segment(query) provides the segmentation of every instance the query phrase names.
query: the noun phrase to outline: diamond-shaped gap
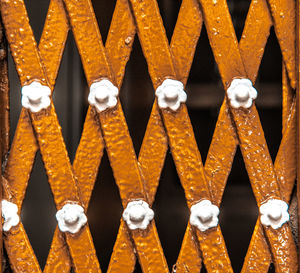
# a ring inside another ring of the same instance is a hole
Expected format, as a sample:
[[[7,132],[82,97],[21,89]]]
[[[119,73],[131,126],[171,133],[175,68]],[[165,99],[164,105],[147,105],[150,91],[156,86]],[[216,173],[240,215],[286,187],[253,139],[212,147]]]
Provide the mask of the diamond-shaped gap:
[[[92,0],[92,2],[99,27],[103,41],[103,43],[105,43],[108,33],[112,18],[113,13],[115,8],[116,0],[106,0],[102,1]]]
[[[74,158],[80,139],[86,111],[85,106],[86,96],[85,92],[86,84],[81,61],[75,42],[74,37],[72,32],[69,32],[58,75],[53,95],[53,100],[59,121],[62,128],[62,132],[70,158],[72,163]]]
[[[184,191],[181,185],[171,153],[168,151],[162,172],[159,185],[153,206],[153,210],[155,211],[155,219],[158,232],[165,256],[169,265],[169,269],[172,273],[172,268],[178,257],[189,218],[189,211],[186,202]]]
[[[10,142],[12,142],[17,125],[19,118],[22,106],[21,103],[21,86],[16,69],[16,68],[11,54],[9,50],[8,57],[8,68],[9,74],[8,72],[9,81],[9,85],[10,107]]]
[[[202,267],[200,272],[203,273],[207,273],[207,271],[203,263],[202,262]]]
[[[8,256],[5,248],[4,247],[3,245],[2,252],[3,256],[2,263],[2,273],[12,273],[12,270],[10,265]]]
[[[224,91],[222,87],[218,71],[209,42],[205,26],[203,25],[200,37],[198,42],[187,85],[186,90],[188,97],[187,102],[188,110],[195,136],[202,158],[203,162],[205,161],[217,120],[219,108],[224,98]]]
[[[136,264],[136,266],[134,272],[135,273],[143,273],[140,265],[138,261]]]
[[[179,12],[182,0],[160,0],[162,1],[157,1],[163,22],[166,32],[167,37],[170,43],[172,36],[175,26]]]
[[[51,0],[24,0],[24,2],[26,6],[27,11],[30,22],[35,38],[37,42],[38,43],[41,37],[42,32],[46,17],[50,1]]]
[[[228,6],[231,16],[234,28],[235,28],[236,35],[238,40],[240,39],[242,34],[247,15],[251,1],[252,0],[228,0],[227,2]]]
[[[268,273],[275,273],[276,272],[275,269],[274,265],[272,264],[271,263]]]
[[[136,154],[139,152],[145,133],[154,100],[154,91],[147,67],[147,64],[142,52],[141,46],[137,36],[136,36],[134,41],[133,48],[129,61],[127,65],[123,84],[120,91],[120,99],[130,133]]]
[[[243,159],[239,148],[238,147],[233,163],[231,172],[228,178],[228,182],[224,192],[223,199],[220,208],[220,224],[234,272],[239,272],[242,267],[255,225],[258,215],[258,210],[253,192],[252,191],[247,172],[246,171]]]
[[[255,86],[258,92],[258,96],[256,103],[259,113],[261,122],[272,160],[274,161],[282,138],[282,98],[281,94],[282,90],[281,81],[282,77],[282,73],[281,69],[282,65],[282,57],[279,45],[273,28],[272,27],[270,34],[264,53],[258,75],[259,76]]]
[[[33,249],[42,268],[45,266],[46,261],[52,240],[55,228],[57,224],[55,216],[56,210],[52,194],[49,186],[47,177],[40,153],[38,151],[35,161],[29,182],[21,213],[22,221]]]
[[[298,209],[297,190],[297,183],[295,183],[291,197],[291,199],[289,205],[289,210],[290,218],[289,225],[290,225],[294,240],[295,242],[297,246],[299,241],[298,226]]]
[[[91,200],[87,214],[92,235],[95,247],[102,271],[106,272],[108,267],[113,248],[117,235],[120,223],[122,212],[122,206],[118,188],[115,182],[108,158],[107,154],[105,151],[99,168],[99,172],[96,180],[94,189],[91,198]]]

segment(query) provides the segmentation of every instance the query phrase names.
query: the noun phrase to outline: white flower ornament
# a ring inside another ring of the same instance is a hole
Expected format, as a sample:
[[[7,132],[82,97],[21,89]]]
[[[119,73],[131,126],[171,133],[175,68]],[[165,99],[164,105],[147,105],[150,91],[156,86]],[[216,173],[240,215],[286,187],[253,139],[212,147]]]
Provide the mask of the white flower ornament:
[[[197,227],[199,230],[203,232],[218,225],[218,222],[219,208],[211,203],[211,201],[207,200],[202,200],[191,207],[190,224]]]
[[[252,82],[248,79],[234,79],[231,83],[230,87],[227,90],[227,95],[231,105],[233,108],[237,108],[241,107],[245,108],[249,108],[252,106],[253,100],[257,98],[257,92],[255,88],[253,87]]]
[[[179,108],[181,103],[185,103],[187,98],[187,94],[185,93],[183,84],[179,81],[170,79],[167,79],[157,88],[155,93],[158,99],[158,104],[161,109],[169,108],[174,111],[177,111]]]
[[[56,218],[58,222],[58,226],[60,230],[60,231],[64,232],[77,233],[81,228],[81,227],[85,225],[87,221],[87,218],[84,212],[84,208],[79,205],[75,204],[65,204],[56,214]]]
[[[105,79],[98,81],[91,84],[90,88],[90,92],[88,97],[88,101],[90,105],[95,107],[97,111],[97,112],[101,112],[109,108],[113,108],[117,103],[117,97],[119,93],[119,91],[117,87],[112,84],[109,80]]]
[[[23,85],[21,93],[22,93],[22,97],[21,101],[23,107],[28,109],[32,112],[36,113],[43,109],[45,109],[49,107],[51,102],[50,95],[51,95],[51,91],[49,87],[41,84],[40,82],[34,81],[28,85]]]
[[[128,226],[131,230],[140,229],[145,230],[151,221],[154,217],[154,213],[153,211],[145,201],[141,200],[136,200],[138,201],[132,201],[128,203],[126,208],[123,213],[122,217],[126,222]]]
[[[279,228],[285,223],[289,221],[288,204],[285,202],[281,200],[275,199],[270,199],[265,203],[260,206],[259,210],[261,215],[260,218],[262,224],[266,226],[270,226],[274,229],[278,229]]]
[[[13,203],[6,200],[2,200],[2,216],[4,219],[3,227],[3,231],[7,232],[8,231],[12,228],[10,227],[16,226],[19,224],[20,220],[20,218],[18,214],[18,209],[17,205]]]

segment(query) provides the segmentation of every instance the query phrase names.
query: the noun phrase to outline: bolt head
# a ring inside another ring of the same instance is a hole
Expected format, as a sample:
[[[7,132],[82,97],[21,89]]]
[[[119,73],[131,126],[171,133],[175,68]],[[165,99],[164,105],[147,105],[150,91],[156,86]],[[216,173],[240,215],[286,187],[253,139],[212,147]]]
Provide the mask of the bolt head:
[[[167,88],[165,92],[165,100],[171,102],[173,102],[177,100],[178,98],[178,93],[176,88]]]
[[[96,92],[95,96],[95,100],[99,103],[104,103],[108,102],[109,96],[108,92],[104,89],[101,89],[101,92]]]
[[[143,221],[145,217],[146,213],[145,209],[141,206],[137,206],[133,208],[135,209],[131,211],[129,217],[132,222],[134,222],[138,223]]]
[[[273,220],[277,221],[281,219],[282,215],[282,213],[279,207],[277,208],[275,208],[271,210],[268,214],[269,217]]]
[[[28,99],[31,104],[36,105],[40,103],[41,103],[42,97],[42,95],[37,92],[33,92],[29,97],[28,95]]]
[[[211,210],[207,209],[206,210],[202,210],[199,212],[199,216],[198,216],[200,221],[203,223],[206,223],[212,220],[213,216],[213,214]]]
[[[77,212],[75,211],[68,211],[65,215],[64,219],[66,224],[71,225],[73,225],[78,222],[79,218],[79,216]]]
[[[249,87],[244,85],[241,85],[238,90],[238,91],[236,95],[236,100],[241,103],[246,102],[249,98],[250,96],[249,91]]]

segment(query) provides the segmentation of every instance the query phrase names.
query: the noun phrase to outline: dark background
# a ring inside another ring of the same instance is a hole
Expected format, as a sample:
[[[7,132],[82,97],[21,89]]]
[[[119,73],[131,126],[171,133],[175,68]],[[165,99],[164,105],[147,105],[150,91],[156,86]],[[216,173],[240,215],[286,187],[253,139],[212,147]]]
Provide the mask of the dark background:
[[[221,103],[224,97],[219,74],[209,44],[205,28],[203,27],[186,89],[188,96],[187,105],[200,151],[204,162],[206,157],[213,133]],[[258,211],[240,151],[238,149],[221,206],[220,223],[235,273],[240,271],[258,215]],[[76,46],[70,31],[57,81],[54,96],[54,102],[69,154],[72,162],[78,145],[88,105],[87,100],[88,89]],[[171,154],[168,153],[154,205],[155,218],[160,238],[170,269],[176,261],[189,217],[189,213]],[[118,229],[122,208],[119,195],[106,154],[104,154],[88,211],[88,218],[96,249],[103,272],[107,269]],[[56,211],[41,158],[38,153],[22,210],[22,220],[42,268],[45,264],[56,223],[55,218]],[[147,66],[141,50],[140,44],[136,35],[131,56],[127,66],[120,97],[136,152],[138,154],[146,128],[154,98],[154,91],[147,70]],[[281,55],[273,28],[265,50],[256,85],[259,95],[256,103],[258,108],[271,156],[275,158],[281,138]],[[25,0],[29,16],[37,41],[39,41],[50,0]],[[20,85],[11,56],[9,56],[9,66],[11,94],[11,139],[14,133],[21,107],[20,100]],[[116,0],[95,0],[93,3],[103,39],[105,42]],[[167,35],[170,40],[176,21],[181,2],[180,0],[158,0],[159,5],[166,29]],[[250,0],[230,0],[228,3],[238,38],[240,39]],[[141,272],[138,265],[136,272]]]

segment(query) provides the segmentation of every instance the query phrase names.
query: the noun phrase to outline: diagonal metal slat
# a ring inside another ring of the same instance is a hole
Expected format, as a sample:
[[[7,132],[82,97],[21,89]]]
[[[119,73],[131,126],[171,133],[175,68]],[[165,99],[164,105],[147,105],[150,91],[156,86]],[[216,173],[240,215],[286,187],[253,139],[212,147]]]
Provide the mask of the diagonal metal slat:
[[[52,191],[57,208],[59,209],[68,201],[80,202],[75,180],[63,140],[53,104],[52,103],[49,109],[36,114],[30,113],[32,123],[34,127]],[[32,31],[29,24],[25,7],[23,1],[1,1],[1,8],[4,22],[5,23],[11,50],[15,61],[22,85],[29,83],[34,80],[37,80],[48,86],[47,81],[33,35]],[[74,238],[70,235],[66,233],[66,237],[75,266],[79,272],[83,272],[81,267],[86,260],[82,254],[85,252],[86,256],[90,258],[90,265],[91,271],[100,272],[100,268],[91,239],[87,225],[86,225],[77,236],[75,245]],[[26,43],[26,47],[17,47],[22,42],[24,37]],[[52,154],[56,160],[54,162],[51,158]],[[18,28],[14,28],[18,25],[23,27]],[[81,245],[86,247],[80,250]],[[17,14],[12,13],[17,9]],[[21,60],[19,56],[23,56]]]

